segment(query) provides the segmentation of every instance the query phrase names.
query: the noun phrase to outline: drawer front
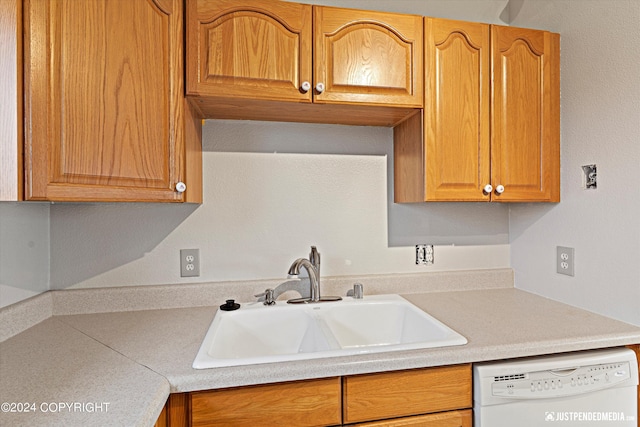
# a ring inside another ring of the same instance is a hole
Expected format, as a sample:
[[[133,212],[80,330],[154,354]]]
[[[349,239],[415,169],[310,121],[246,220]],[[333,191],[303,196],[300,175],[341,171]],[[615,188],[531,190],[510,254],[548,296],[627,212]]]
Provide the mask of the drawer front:
[[[440,413],[397,419],[356,424],[352,427],[441,427],[472,427],[472,409],[460,411],[452,411]]]
[[[226,389],[191,393],[191,400],[192,427],[217,426],[249,426],[272,425],[321,426],[339,425],[341,421],[341,389],[340,378],[324,379]]]
[[[361,375],[343,378],[343,411],[344,423],[350,423],[431,413],[450,410],[472,408],[472,381],[471,364],[453,366]]]

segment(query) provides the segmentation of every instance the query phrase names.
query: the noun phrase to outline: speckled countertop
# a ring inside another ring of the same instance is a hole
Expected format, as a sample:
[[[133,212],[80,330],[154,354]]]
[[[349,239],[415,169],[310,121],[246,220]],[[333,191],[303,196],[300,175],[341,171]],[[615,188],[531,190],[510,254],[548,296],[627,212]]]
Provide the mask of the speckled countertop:
[[[0,414],[0,426],[107,426],[153,426],[169,394],[170,386],[165,378],[125,356],[109,349],[94,339],[52,317],[0,344],[0,403],[2,407]]]
[[[640,342],[640,328],[512,288],[497,289],[467,290],[407,294],[403,296],[467,338],[469,344],[447,348],[416,350],[225,368],[194,370],[191,365],[217,308],[213,306],[67,315],[56,315],[0,344],[1,402],[16,402],[109,402],[109,413],[81,412],[18,414],[0,413],[0,425],[51,425],[64,418],[64,425],[153,425],[169,393],[285,381],[444,365],[626,345]]]

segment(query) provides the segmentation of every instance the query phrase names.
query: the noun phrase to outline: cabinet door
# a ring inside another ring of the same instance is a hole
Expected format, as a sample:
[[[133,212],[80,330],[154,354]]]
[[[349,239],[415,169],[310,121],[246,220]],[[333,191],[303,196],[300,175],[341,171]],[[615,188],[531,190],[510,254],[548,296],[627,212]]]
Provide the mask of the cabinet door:
[[[25,0],[25,113],[26,129],[25,142],[26,198],[31,200],[96,201],[184,201],[186,195],[175,190],[176,182],[185,181],[184,172],[186,152],[184,137],[185,114],[190,114],[191,109],[185,107],[182,82],[183,66],[183,17],[181,0],[82,1],[72,0]]]
[[[492,75],[493,79],[492,130],[491,146],[492,154],[492,181],[494,188],[504,186],[504,193],[491,196],[494,201],[559,201],[559,59],[559,35],[541,31],[499,26],[492,26]]]
[[[332,102],[349,103],[382,104],[421,108],[423,104],[423,18],[418,16],[325,7],[314,7],[314,75],[315,101],[328,103]],[[316,89],[319,82],[325,86],[321,93]]]
[[[343,378],[343,420],[345,424],[383,419],[470,408],[472,404],[472,394],[471,364],[452,366],[349,376]]]
[[[241,427],[251,427],[261,425],[310,427],[338,425],[341,423],[340,378],[322,379],[244,387],[191,393],[191,421],[190,425],[194,427],[234,426]]]
[[[490,193],[484,193],[483,189],[490,181],[489,111],[490,77],[489,25],[475,23],[426,18],[425,74],[426,80],[424,130],[425,146],[426,190],[426,201],[490,201]]]
[[[312,6],[268,0],[241,1],[235,0],[196,0],[187,2],[187,95],[237,97],[260,99],[311,102],[311,91],[302,89],[303,82],[311,83]]]
[[[360,427],[472,427],[472,410],[465,410],[463,411],[453,411],[427,415],[371,422],[353,425]]]
[[[4,98],[0,104],[0,201],[12,201],[21,200],[22,196],[22,74],[21,66],[22,62],[21,54],[22,50],[22,0],[0,0],[0,92]]]

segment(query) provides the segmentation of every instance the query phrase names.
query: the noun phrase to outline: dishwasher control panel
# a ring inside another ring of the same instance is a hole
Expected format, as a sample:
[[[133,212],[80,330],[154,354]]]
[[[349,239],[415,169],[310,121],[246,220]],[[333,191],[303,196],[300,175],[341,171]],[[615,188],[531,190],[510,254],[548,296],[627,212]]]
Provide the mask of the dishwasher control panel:
[[[629,362],[617,362],[613,363],[601,364],[572,368],[540,371],[509,375],[495,376],[492,386],[492,395],[497,397],[519,399],[553,398],[591,392],[610,387],[628,380],[631,374]]]

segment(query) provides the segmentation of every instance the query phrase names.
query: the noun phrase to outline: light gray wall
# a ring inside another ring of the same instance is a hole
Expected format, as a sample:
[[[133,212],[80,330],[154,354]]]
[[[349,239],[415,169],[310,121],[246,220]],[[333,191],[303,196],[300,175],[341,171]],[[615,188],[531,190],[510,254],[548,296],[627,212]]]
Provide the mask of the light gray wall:
[[[45,291],[49,289],[49,204],[43,203],[22,203],[0,202],[0,308]]]
[[[636,0],[530,0],[518,2],[518,10],[511,10],[512,26],[547,28],[561,34],[561,152],[562,202],[557,205],[528,205],[512,207],[510,224],[511,257],[517,287],[635,324],[640,325],[640,189],[639,182],[640,158],[640,25],[640,2]],[[555,274],[555,249],[557,245],[575,247],[575,278]],[[581,165],[598,164],[598,190],[582,190]]]
[[[308,254],[310,245],[317,245],[322,255],[322,274],[332,276],[509,267],[508,207],[488,204],[395,205],[391,202],[392,130],[387,128],[266,122],[208,120],[204,127],[204,202],[201,206],[145,204],[56,204],[51,207],[52,283],[53,288],[93,287],[252,279],[285,278],[288,267],[294,259]],[[183,248],[199,248],[201,257],[201,276],[188,279],[179,277],[179,250]],[[418,243],[456,243],[456,246],[437,246],[435,266],[416,267],[413,245]]]

